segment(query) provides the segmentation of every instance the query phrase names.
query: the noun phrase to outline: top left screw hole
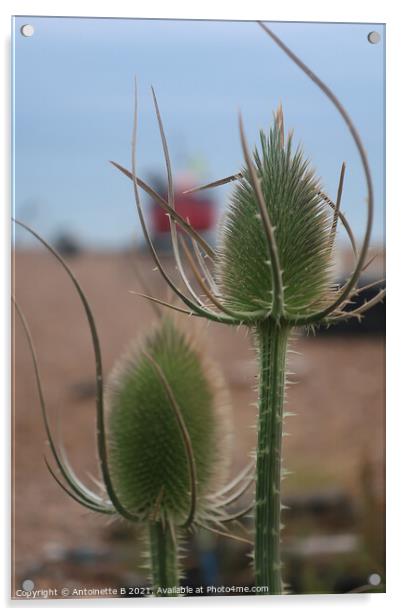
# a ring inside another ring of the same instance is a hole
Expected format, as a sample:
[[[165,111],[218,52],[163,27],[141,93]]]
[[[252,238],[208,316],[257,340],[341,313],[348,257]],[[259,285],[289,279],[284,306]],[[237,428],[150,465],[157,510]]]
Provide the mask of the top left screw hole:
[[[33,25],[29,24],[24,24],[26,25],[21,26],[20,30],[21,34],[25,37],[32,37],[34,33],[34,29]]]

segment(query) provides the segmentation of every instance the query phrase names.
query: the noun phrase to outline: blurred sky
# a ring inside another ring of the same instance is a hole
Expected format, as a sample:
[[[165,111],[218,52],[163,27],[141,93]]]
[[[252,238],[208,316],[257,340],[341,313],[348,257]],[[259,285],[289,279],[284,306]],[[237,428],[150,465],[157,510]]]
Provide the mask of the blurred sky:
[[[259,129],[271,125],[273,111],[282,100],[286,126],[295,130],[295,142],[301,141],[328,194],[335,198],[341,161],[347,162],[343,207],[360,239],[364,228],[367,193],[361,166],[354,144],[336,110],[312,82],[285,56],[255,22],[228,22],[118,19],[18,17],[14,19],[14,193],[16,214],[50,239],[58,232],[67,230],[91,247],[117,248],[128,244],[134,236],[141,241],[130,182],[107,162],[112,158],[129,167],[133,103],[133,81],[136,74],[139,88],[138,176],[148,179],[165,169],[149,85],[155,86],[176,174],[190,165],[198,171],[197,183],[236,173],[243,162],[238,130],[238,110],[242,111],[250,145],[257,142]],[[382,243],[384,234],[384,67],[385,29],[384,25],[350,24],[273,23],[271,28],[332,88],[348,110],[363,138],[373,173],[376,209],[373,239]],[[213,191],[222,210],[231,188],[225,187]],[[20,34],[20,26],[28,22],[36,28],[33,36],[27,39]],[[367,34],[374,29],[382,35],[378,45],[368,43]]]

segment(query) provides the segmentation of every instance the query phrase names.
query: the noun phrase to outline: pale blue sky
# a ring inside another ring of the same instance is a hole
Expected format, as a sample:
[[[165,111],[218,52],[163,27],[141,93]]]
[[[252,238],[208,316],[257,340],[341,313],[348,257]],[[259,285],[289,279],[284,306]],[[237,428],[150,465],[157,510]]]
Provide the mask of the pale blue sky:
[[[164,169],[160,141],[150,93],[150,84],[156,88],[175,171],[179,172],[193,159],[205,161],[201,182],[237,172],[242,162],[237,115],[241,109],[250,145],[257,141],[259,128],[269,128],[273,111],[282,100],[287,127],[295,129],[295,142],[301,141],[329,195],[335,195],[341,161],[347,162],[343,207],[360,238],[364,225],[366,188],[359,158],[350,136],[336,111],[320,92],[254,22],[231,22],[17,17],[14,24],[15,207],[17,216],[27,221],[48,238],[62,229],[71,231],[90,246],[115,247],[129,243],[135,233],[140,238],[130,183],[106,162],[111,158],[129,166],[133,99],[133,81],[136,74],[140,92],[140,127],[138,147],[138,174],[144,176]],[[376,215],[373,235],[376,242],[384,239],[384,56],[385,30],[383,25],[274,23],[271,28],[334,90],[355,121],[367,150],[374,178]],[[32,38],[22,38],[19,29],[26,22],[36,27]],[[223,209],[230,188],[218,188],[214,194]],[[368,44],[367,34],[374,29],[382,35],[379,45]]]

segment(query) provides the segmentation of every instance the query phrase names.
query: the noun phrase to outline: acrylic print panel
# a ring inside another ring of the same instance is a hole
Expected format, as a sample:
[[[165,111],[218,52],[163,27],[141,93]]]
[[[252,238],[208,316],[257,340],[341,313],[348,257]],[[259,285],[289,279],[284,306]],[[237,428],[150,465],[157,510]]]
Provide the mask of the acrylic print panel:
[[[138,598],[143,596],[384,592],[384,304],[381,300],[384,274],[384,70],[385,28],[382,24],[266,23],[269,28],[320,78],[343,105],[341,111],[257,22],[16,17],[13,22],[14,128],[14,214],[16,218],[13,253],[14,290],[13,541],[12,563],[14,599]],[[203,190],[188,190],[231,176],[231,180]],[[138,124],[132,135],[137,80]],[[343,108],[352,120],[352,132],[342,118]],[[137,215],[143,213],[149,240]],[[243,141],[239,129],[239,110],[244,126]]]

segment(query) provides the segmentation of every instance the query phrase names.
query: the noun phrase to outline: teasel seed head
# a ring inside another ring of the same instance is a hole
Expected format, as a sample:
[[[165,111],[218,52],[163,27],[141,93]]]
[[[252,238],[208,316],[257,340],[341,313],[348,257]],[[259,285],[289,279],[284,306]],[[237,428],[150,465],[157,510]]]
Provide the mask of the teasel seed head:
[[[348,306],[367,287],[359,287],[359,278],[372,261],[367,258],[373,221],[373,186],[369,164],[362,140],[348,113],[330,88],[262,22],[258,22],[261,27],[287,55],[327,97],[340,114],[357,148],[362,164],[367,187],[367,219],[362,243],[359,251],[348,219],[340,209],[345,175],[345,162],[341,167],[336,200],[331,200],[323,191],[300,146],[293,154],[290,137],[285,141],[283,115],[281,106],[276,114],[274,126],[269,135],[260,134],[261,153],[256,149],[250,154],[240,116],[240,138],[245,161],[243,169],[234,174],[184,192],[189,193],[220,186],[230,182],[241,181],[233,193],[217,251],[180,215],[175,206],[173,177],[167,141],[155,92],[152,87],[152,94],[163,147],[168,185],[167,200],[136,175],[136,148],[138,121],[138,92],[135,83],[135,97],[131,171],[111,160],[114,166],[133,182],[135,202],[143,232],[156,266],[169,287],[183,303],[185,307],[169,306],[179,312],[226,324],[255,327],[269,319],[288,326],[306,326],[313,329],[317,324],[330,325],[341,320],[356,318],[360,320],[365,312],[385,298],[384,288],[362,306],[349,310]],[[159,258],[147,227],[140,195],[140,188],[153,198],[169,216],[173,253],[185,291],[173,280]],[[355,258],[354,268],[342,286],[332,280],[332,255],[339,221],[349,237]],[[184,269],[183,252],[201,293],[192,285]],[[192,243],[193,252],[182,242],[182,252],[176,227],[179,227]],[[159,298],[147,297],[157,304],[169,305]]]
[[[90,305],[82,288],[68,264],[47,241],[25,223],[14,221],[39,241],[61,265],[72,283],[84,308],[90,331],[95,360],[96,382],[96,441],[101,480],[94,479],[99,491],[90,488],[77,476],[70,463],[61,441],[55,440],[47,411],[37,355],[27,320],[13,297],[15,309],[20,318],[32,358],[42,417],[48,441],[51,461],[45,456],[46,466],[56,482],[73,500],[90,510],[147,527],[160,523],[174,537],[184,529],[200,527],[250,544],[249,539],[226,532],[225,524],[235,522],[241,526],[239,520],[251,510],[254,502],[250,501],[246,507],[233,512],[233,506],[247,494],[253,483],[254,459],[233,479],[226,483],[230,462],[228,454],[231,438],[230,404],[222,376],[214,363],[207,359],[200,331],[182,317],[168,318],[158,311],[158,323],[137,347],[134,343],[124,358],[118,361],[109,382],[105,396],[101,350],[96,325]],[[109,409],[106,417],[105,406]]]
[[[107,383],[105,398],[108,428],[107,435],[111,478],[120,501],[126,509],[145,519],[168,519],[179,525],[185,523],[191,504],[192,487],[188,464],[193,464],[197,498],[195,519],[200,516],[205,496],[220,485],[226,467],[228,438],[228,405],[222,381],[215,367],[205,365],[194,341],[172,318],[163,318],[140,345],[135,341],[124,356],[117,362]],[[183,431],[176,413],[179,412],[190,443],[192,458],[190,462]],[[167,385],[174,399],[174,409],[167,393]]]
[[[268,136],[264,131],[260,132],[260,151],[255,147],[253,158],[266,209],[274,231],[282,277],[283,303],[289,314],[293,311],[300,313],[305,306],[320,308],[327,301],[331,270],[331,251],[329,241],[330,221],[327,205],[320,196],[319,182],[300,148],[293,152],[291,135],[284,144],[282,111],[280,107]],[[271,267],[267,250],[267,242],[255,192],[248,169],[244,167],[241,171],[242,176],[234,188],[220,234],[216,263],[216,276],[220,296],[224,305],[234,311],[253,311],[264,308],[269,312],[273,310],[274,292]]]

